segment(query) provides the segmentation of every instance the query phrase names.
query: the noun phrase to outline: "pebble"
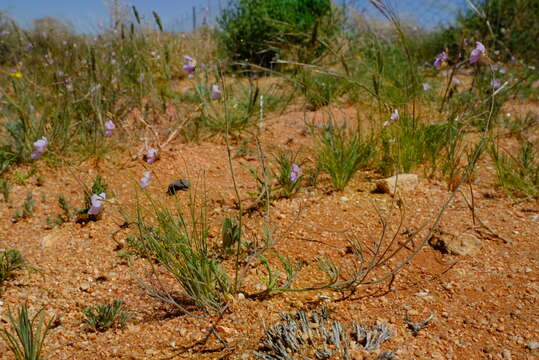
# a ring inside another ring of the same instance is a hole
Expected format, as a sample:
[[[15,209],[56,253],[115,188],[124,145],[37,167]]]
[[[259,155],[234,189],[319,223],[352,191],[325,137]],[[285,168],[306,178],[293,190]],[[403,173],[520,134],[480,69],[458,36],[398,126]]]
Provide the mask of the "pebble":
[[[348,202],[349,200],[349,198],[345,196],[344,196],[339,199],[343,202]]]
[[[511,351],[507,349],[503,349],[502,352],[502,358],[505,360],[512,360],[512,358]]]
[[[531,350],[534,350],[539,349],[539,341],[529,341],[526,345],[527,348]]]
[[[428,296],[428,292],[422,291],[423,292],[418,292],[414,294],[414,296],[423,297]]]

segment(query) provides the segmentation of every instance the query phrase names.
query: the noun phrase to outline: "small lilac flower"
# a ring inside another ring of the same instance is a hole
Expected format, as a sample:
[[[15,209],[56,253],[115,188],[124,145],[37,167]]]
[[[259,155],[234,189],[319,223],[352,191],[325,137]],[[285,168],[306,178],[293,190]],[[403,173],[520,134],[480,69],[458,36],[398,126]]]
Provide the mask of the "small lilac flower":
[[[67,78],[65,79],[64,80],[64,85],[66,86],[66,90],[69,92],[73,91],[73,86],[71,78]]]
[[[143,189],[147,187],[148,186],[151,179],[151,175],[150,171],[147,171],[143,173],[143,177],[140,180],[140,187]]]
[[[106,200],[106,195],[104,192],[100,194],[93,194],[91,197],[91,206],[87,213],[90,215],[97,215],[101,212],[103,205],[102,200]]]
[[[214,84],[216,85],[212,85],[211,98],[214,99],[220,99],[221,95],[221,91],[218,85]]]
[[[146,159],[147,163],[153,163],[157,160],[157,156],[158,150],[154,148],[149,148],[147,152]]]
[[[295,182],[298,180],[301,170],[299,166],[296,164],[292,164],[291,168],[290,181]]]
[[[486,52],[486,49],[484,45],[480,42],[476,42],[476,46],[472,51],[470,55],[469,60],[470,63],[474,63],[478,62],[481,58]]]
[[[104,123],[105,131],[105,137],[111,137],[116,126],[112,120],[109,120]]]
[[[498,89],[501,85],[500,79],[496,78],[493,78],[490,83],[490,84],[494,90]]]
[[[431,87],[430,86],[428,83],[423,83],[422,86],[424,91],[429,91]]]
[[[435,57],[434,66],[438,69],[447,64],[447,59],[448,59],[446,51],[443,51],[440,53]]]
[[[33,143],[35,150],[32,154],[31,157],[32,159],[36,159],[40,157],[44,152],[48,144],[48,141],[46,137],[42,137],[42,138]]]
[[[397,109],[395,109],[390,117],[390,120],[384,122],[383,127],[384,125],[384,127],[392,124],[398,120],[399,120],[400,117]]]
[[[196,60],[195,60],[189,56],[185,55],[184,58],[184,62],[183,69],[189,74],[193,73],[196,69]]]
[[[27,45],[26,50],[29,51],[33,50],[33,46],[31,43]]]

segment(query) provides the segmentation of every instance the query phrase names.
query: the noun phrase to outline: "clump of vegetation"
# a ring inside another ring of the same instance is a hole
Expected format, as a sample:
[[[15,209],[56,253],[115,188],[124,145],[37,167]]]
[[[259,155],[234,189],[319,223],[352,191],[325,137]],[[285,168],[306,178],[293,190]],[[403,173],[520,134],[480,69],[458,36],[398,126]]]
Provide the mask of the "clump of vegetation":
[[[222,236],[222,250],[225,256],[234,253],[234,247],[241,243],[241,226],[239,222],[236,218],[232,217],[226,217],[223,221],[221,234]]]
[[[528,141],[522,141],[517,152],[516,156],[512,156],[509,152],[503,151],[499,146],[493,145],[491,148],[491,155],[495,164],[498,182],[501,186],[517,196],[522,196],[531,198],[535,198],[539,197],[539,153],[534,144]]]
[[[148,260],[152,262],[156,261],[166,269],[176,280],[181,287],[184,295],[195,303],[199,307],[210,310],[221,310],[230,289],[228,277],[215,255],[210,251],[205,212],[202,208],[199,213],[192,204],[187,216],[179,207],[173,212],[163,206],[153,202],[153,220],[147,215],[143,216],[139,211],[137,215],[137,232],[136,245],[148,256]],[[163,290],[149,289],[150,285],[145,285],[152,295],[164,301],[183,308],[173,297],[164,295]]]
[[[372,142],[361,138],[360,134],[356,131],[330,123],[317,134],[318,145],[317,146],[318,159],[321,169],[327,172],[330,175],[334,188],[342,191],[352,177],[362,166],[366,166],[369,162],[374,154],[374,147]]]
[[[24,269],[34,269],[34,268],[26,264],[26,262],[20,251],[14,248],[0,251],[0,289],[4,282],[9,278],[17,271]]]
[[[25,219],[30,217],[33,216],[35,206],[35,202],[33,198],[33,194],[32,191],[28,191],[24,202],[23,205],[22,209],[16,211],[13,215],[13,220],[17,221],[21,219]]]
[[[522,59],[529,63],[538,63],[537,54],[539,50],[539,46],[535,40],[539,35],[539,30],[536,25],[539,20],[539,4],[534,0],[482,0],[474,3],[474,7],[460,13],[455,24],[427,34],[419,50],[427,58],[432,58],[442,49],[448,49],[450,53],[456,54],[461,47],[462,39],[472,39],[484,41],[487,46],[493,51],[497,50],[501,52],[501,58],[506,61],[512,60],[512,56],[518,59]]]
[[[13,354],[16,360],[44,360],[42,354],[46,336],[53,322],[53,317],[46,321],[45,314],[43,309],[30,318],[27,303],[20,306],[16,316],[8,309],[8,320],[13,330],[0,329],[0,335],[6,343],[8,348]]]
[[[309,358],[326,359],[349,359],[352,349],[364,349],[368,354],[378,351],[381,345],[392,337],[394,333],[386,323],[378,323],[370,329],[356,323],[344,326],[338,321],[329,319],[329,311],[324,307],[321,312],[314,311],[310,314],[300,310],[292,314],[286,313],[280,313],[281,320],[267,329],[261,343],[261,349],[254,354],[263,359],[283,358],[292,359]],[[377,359],[397,359],[394,351],[384,351],[378,355]]]
[[[86,308],[84,311],[85,318],[85,324],[88,325],[91,330],[96,331],[100,331],[102,332],[114,327],[124,327],[129,318],[129,314],[122,310],[124,303],[120,300],[115,300],[110,304],[102,304]]]
[[[62,193],[58,197],[58,204],[61,210],[62,210],[62,214],[55,215],[55,216],[46,218],[47,225],[51,227],[59,226],[66,222],[68,222],[74,219],[78,211],[71,205],[69,203],[66,197]]]
[[[309,62],[318,57],[327,49],[328,40],[334,36],[339,29],[341,21],[338,11],[329,0],[235,0],[230,2],[228,7],[223,12],[218,20],[220,27],[219,37],[226,53],[232,60],[251,63],[267,67],[274,67],[273,62],[278,58],[293,54],[295,60],[302,62]]]

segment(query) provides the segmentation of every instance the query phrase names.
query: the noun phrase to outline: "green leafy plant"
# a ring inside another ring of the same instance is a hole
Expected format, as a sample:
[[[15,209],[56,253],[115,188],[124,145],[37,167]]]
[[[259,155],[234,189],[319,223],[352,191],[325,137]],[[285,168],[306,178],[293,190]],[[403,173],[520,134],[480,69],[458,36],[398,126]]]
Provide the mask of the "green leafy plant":
[[[10,189],[8,181],[4,179],[0,179],[0,190],[2,194],[4,201],[5,202],[7,203],[9,201],[9,197]]]
[[[28,307],[26,303],[20,306],[16,317],[12,314],[11,310],[8,310],[8,320],[12,328],[11,331],[4,329],[0,329],[0,335],[6,343],[8,348],[13,354],[16,360],[40,360],[44,359],[42,353],[46,336],[53,322],[53,317],[46,322],[43,308],[31,318],[28,313]]]
[[[26,264],[26,262],[20,251],[14,248],[12,248],[0,252],[0,288],[5,281],[17,271],[24,269],[30,269],[34,270],[36,269]]]
[[[79,211],[70,205],[66,197],[61,193],[58,198],[58,204],[61,210],[62,210],[62,214],[58,214],[52,217],[47,217],[46,220],[47,224],[52,227],[57,226],[70,221],[75,218],[76,215]]]
[[[218,20],[220,27],[219,37],[228,56],[236,61],[244,61],[268,67],[272,66],[272,62],[278,53],[283,58],[289,53],[292,48],[296,47],[295,60],[307,62],[320,55],[327,47],[327,40],[336,34],[340,25],[340,20],[337,12],[329,0],[235,0],[230,2],[228,6],[222,13]]]
[[[223,221],[221,236],[222,234],[222,250],[225,255],[229,255],[233,253],[235,249],[234,248],[241,240],[241,230],[239,221],[233,217],[226,217]]]
[[[341,191],[359,168],[368,164],[374,154],[374,149],[373,142],[369,140],[366,141],[361,138],[359,133],[350,129],[330,123],[317,134],[317,151],[320,168],[325,171],[330,175],[334,188]]]
[[[178,206],[174,212],[152,200],[153,218],[155,224],[150,225],[148,216],[142,216],[140,206],[137,213],[137,242],[148,255],[148,260],[153,263],[155,261],[166,269],[176,280],[183,290],[183,294],[193,301],[199,307],[210,310],[221,310],[229,290],[229,284],[228,277],[218,260],[210,251],[208,244],[208,237],[205,213],[203,209],[198,212],[193,202],[190,206],[188,218]],[[183,308],[172,296],[163,295],[163,289],[156,290],[144,285],[150,294],[164,301]]]
[[[491,145],[491,154],[496,170],[498,181],[500,185],[515,195],[533,198],[539,197],[539,153],[531,142],[525,141],[520,144],[517,156],[511,156],[508,152],[502,153],[501,148],[495,145]]]
[[[16,220],[28,218],[32,216],[33,216],[35,204],[32,191],[28,191],[27,194],[26,198],[23,204],[23,208],[19,210],[15,211],[14,215],[13,213],[13,218]]]
[[[105,331],[115,326],[124,327],[129,318],[129,314],[122,310],[124,304],[122,300],[115,300],[110,304],[100,304],[92,307],[88,307],[84,310],[85,320],[85,324],[88,325],[91,330],[96,331]]]
[[[277,180],[276,191],[280,197],[289,197],[295,194],[299,191],[303,179],[303,175],[300,166],[298,165],[297,154],[293,154],[285,151],[281,151],[274,156],[274,160],[276,164],[275,169],[273,172],[273,177]]]

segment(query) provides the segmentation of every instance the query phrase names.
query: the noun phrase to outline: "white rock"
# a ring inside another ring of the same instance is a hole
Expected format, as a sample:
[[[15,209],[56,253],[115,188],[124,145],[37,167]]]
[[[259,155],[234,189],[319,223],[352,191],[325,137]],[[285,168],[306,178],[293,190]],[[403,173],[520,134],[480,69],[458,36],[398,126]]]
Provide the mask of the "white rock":
[[[377,181],[376,186],[377,191],[383,193],[388,193],[394,196],[395,192],[404,191],[408,191],[416,189],[418,185],[418,176],[415,174],[400,174],[388,178]]]

